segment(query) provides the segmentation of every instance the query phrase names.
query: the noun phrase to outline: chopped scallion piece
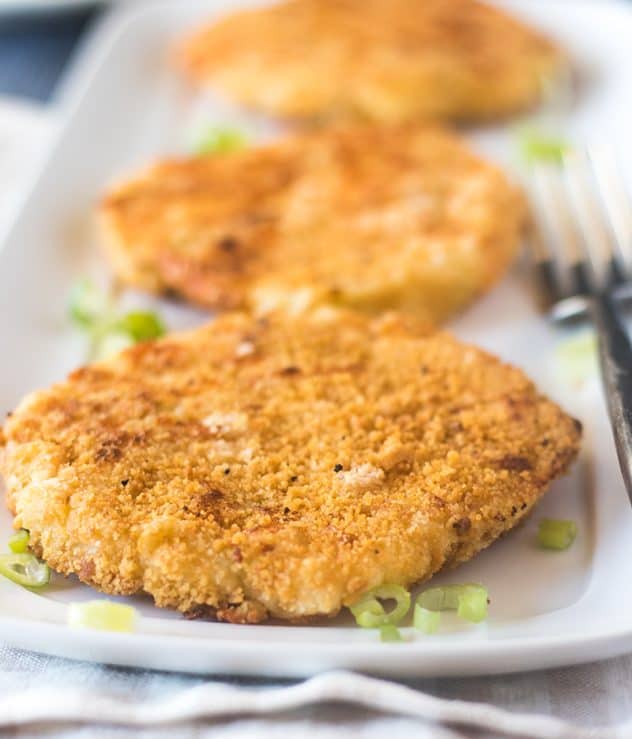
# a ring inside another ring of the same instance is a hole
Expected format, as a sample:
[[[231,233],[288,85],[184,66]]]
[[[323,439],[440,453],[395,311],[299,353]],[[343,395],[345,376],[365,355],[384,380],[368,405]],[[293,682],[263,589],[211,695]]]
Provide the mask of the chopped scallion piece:
[[[483,621],[487,618],[488,610],[488,594],[485,588],[475,585],[473,586],[466,586],[463,592],[460,596],[457,611],[457,615],[464,620],[474,623],[479,623]]]
[[[109,331],[99,338],[94,344],[92,355],[93,361],[100,361],[108,359],[118,354],[125,349],[134,345],[135,341],[129,334],[121,331]]]
[[[441,615],[439,611],[433,611],[423,607],[416,603],[414,609],[413,624],[416,629],[426,634],[433,634],[438,630],[440,623]]]
[[[223,154],[230,153],[241,150],[247,146],[247,138],[244,133],[236,129],[217,127],[213,127],[206,131],[202,139],[196,147],[196,153],[200,155],[219,154]]]
[[[544,519],[539,523],[538,535],[537,538],[539,546],[543,548],[557,550],[564,550],[570,547],[577,535],[577,527],[574,521],[568,520]]]
[[[422,592],[416,599],[416,604],[425,609],[438,612],[449,610],[456,610],[458,607],[458,598],[463,586],[459,585],[450,585],[446,586],[439,586],[430,588]]]
[[[385,624],[380,627],[380,638],[382,642],[402,642],[403,640],[402,636],[398,628],[393,624]]]
[[[32,554],[27,552],[0,555],[0,573],[14,582],[22,586],[32,588],[39,588],[48,584],[50,580],[50,569],[45,563],[41,562]]]
[[[595,332],[591,329],[581,331],[560,343],[556,350],[556,358],[563,380],[577,386],[590,377],[597,374],[598,367],[597,350],[597,341]]]
[[[488,595],[487,591],[483,586],[476,584],[465,584],[463,585],[450,585],[431,588],[421,593],[416,600],[415,618],[424,619],[425,615],[417,615],[417,608],[433,612],[438,612],[450,610],[456,610],[458,615],[465,620],[475,623],[483,621],[487,616]]]
[[[105,316],[109,315],[112,309],[110,298],[89,279],[82,279],[74,285],[71,291],[69,302],[69,313],[74,322],[84,329],[93,330],[96,325],[104,322]]]
[[[105,600],[95,600],[82,603],[71,603],[68,608],[67,622],[70,627],[83,627],[102,630],[121,632],[134,632],[137,615],[136,610],[130,606]]]
[[[544,162],[558,164],[562,162],[564,156],[572,150],[570,144],[557,136],[552,136],[532,128],[522,129],[519,133],[519,143],[522,156],[527,163]]]
[[[101,291],[89,280],[81,280],[73,289],[70,302],[70,315],[80,328],[87,332],[91,340],[91,359],[95,361],[107,359],[138,342],[159,338],[165,334],[165,325],[154,311],[135,310],[122,315],[117,315],[112,299]]]
[[[121,320],[120,327],[123,332],[129,334],[135,342],[144,341],[159,338],[165,334],[165,328],[164,324],[158,315],[152,311],[133,311],[126,314]]]
[[[25,553],[28,548],[30,535],[28,530],[24,529],[21,529],[13,534],[10,538],[8,542],[9,549],[14,553]]]
[[[377,628],[387,624],[397,625],[409,611],[410,605],[410,593],[398,585],[386,584],[377,587],[367,592],[355,603],[350,608],[358,625],[367,628]],[[396,604],[391,611],[386,612],[380,600],[395,600]]]

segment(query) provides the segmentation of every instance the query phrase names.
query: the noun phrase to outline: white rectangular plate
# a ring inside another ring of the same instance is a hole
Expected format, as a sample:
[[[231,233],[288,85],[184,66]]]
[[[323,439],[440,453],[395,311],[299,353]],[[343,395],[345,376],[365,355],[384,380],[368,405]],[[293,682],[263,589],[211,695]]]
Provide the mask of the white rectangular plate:
[[[622,572],[632,555],[632,511],[620,479],[604,408],[595,377],[579,389],[566,388],[556,377],[554,353],[557,336],[535,310],[522,269],[516,271],[451,327],[457,334],[524,368],[544,389],[586,423],[584,454],[571,475],[555,484],[533,519],[466,565],[434,579],[438,582],[481,581],[488,586],[492,601],[488,623],[469,627],[446,619],[442,634],[427,638],[404,629],[408,644],[380,644],[375,632],[355,628],[347,617],[309,626],[266,625],[248,626],[187,621],[140,598],[130,599],[142,612],[138,633],[131,636],[66,628],[66,603],[95,597],[94,592],[72,579],[56,578],[50,588],[37,595],[0,579],[0,639],[13,645],[64,656],[118,664],[187,671],[299,676],[338,666],[391,675],[459,675],[523,670],[600,658],[632,649],[632,593]],[[93,218],[94,206],[107,182],[154,157],[183,151],[201,123],[237,122],[264,138],[275,128],[209,97],[197,99],[169,66],[169,48],[181,31],[229,6],[229,2],[183,2],[155,3],[141,10],[117,10],[100,28],[66,87],[65,121],[48,160],[7,237],[0,258],[0,414],[12,409],[25,393],[60,379],[84,360],[86,347],[65,316],[66,295],[74,281],[87,273],[107,276],[107,266],[98,255]],[[568,126],[577,138],[594,135],[625,146],[632,128],[626,94],[632,86],[632,66],[628,63],[632,18],[627,7],[614,3],[526,1],[509,5],[560,39],[578,62],[587,81]],[[569,551],[546,553],[534,547],[536,523],[541,516],[572,518],[579,524],[578,540]],[[469,134],[476,145],[508,164],[511,134],[501,127]],[[205,315],[166,303],[159,305],[172,328],[199,323]],[[0,542],[10,535],[10,515],[0,512]],[[619,151],[625,171],[632,172],[631,149]],[[129,302],[152,303],[150,299],[131,293],[124,296]]]

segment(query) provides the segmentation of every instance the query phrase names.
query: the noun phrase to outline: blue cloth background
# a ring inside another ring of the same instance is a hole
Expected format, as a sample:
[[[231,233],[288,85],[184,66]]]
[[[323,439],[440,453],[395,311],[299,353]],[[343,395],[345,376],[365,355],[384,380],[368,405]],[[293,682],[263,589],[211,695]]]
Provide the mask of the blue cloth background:
[[[48,13],[0,15],[0,95],[12,95],[42,102],[48,101],[82,33],[99,16],[100,7],[95,2],[95,6],[79,12],[75,11]]]

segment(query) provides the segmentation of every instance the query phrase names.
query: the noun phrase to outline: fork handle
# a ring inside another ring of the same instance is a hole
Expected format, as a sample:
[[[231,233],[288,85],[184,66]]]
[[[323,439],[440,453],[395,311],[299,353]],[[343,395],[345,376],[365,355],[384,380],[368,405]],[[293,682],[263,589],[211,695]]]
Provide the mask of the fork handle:
[[[598,347],[602,378],[619,462],[628,494],[632,502],[632,347],[627,331],[620,318],[612,297],[608,293],[590,297],[588,305],[590,314],[598,336]]]

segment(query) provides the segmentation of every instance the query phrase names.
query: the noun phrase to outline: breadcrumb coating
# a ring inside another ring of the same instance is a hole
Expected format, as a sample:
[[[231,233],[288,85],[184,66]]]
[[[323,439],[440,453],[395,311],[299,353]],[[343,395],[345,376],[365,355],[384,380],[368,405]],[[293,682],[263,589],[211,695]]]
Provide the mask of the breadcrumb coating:
[[[271,616],[289,620],[335,613],[368,589],[386,582],[411,586],[443,568],[466,560],[520,522],[553,480],[564,472],[577,453],[581,426],[540,393],[522,372],[475,348],[396,313],[371,320],[356,314],[322,309],[299,317],[276,315],[258,320],[245,314],[229,313],[208,326],[128,349],[114,359],[74,371],[67,381],[27,397],[5,424],[2,468],[16,527],[28,528],[34,549],[55,569],[112,594],[150,593],[157,605],[237,623],[257,622]],[[245,357],[238,349],[245,341],[255,349]]]
[[[117,275],[125,282],[151,291],[175,293],[211,309],[248,309],[260,315],[280,309],[296,312],[321,304],[334,304],[374,313],[387,309],[409,310],[434,321],[442,321],[491,287],[504,273],[518,249],[525,213],[524,198],[500,170],[476,157],[457,136],[439,129],[417,125],[393,127],[354,125],[297,135],[269,145],[235,153],[162,162],[110,192],[102,205],[107,250]],[[246,341],[240,351],[251,350]]]
[[[531,106],[540,96],[544,84],[562,64],[563,54],[549,39],[499,9],[473,0],[291,0],[261,8],[239,10],[193,32],[178,48],[177,63],[195,83],[213,85],[241,103],[280,117],[308,120],[327,120],[353,117],[378,121],[399,122],[422,119],[445,120],[485,120],[513,114]]]

